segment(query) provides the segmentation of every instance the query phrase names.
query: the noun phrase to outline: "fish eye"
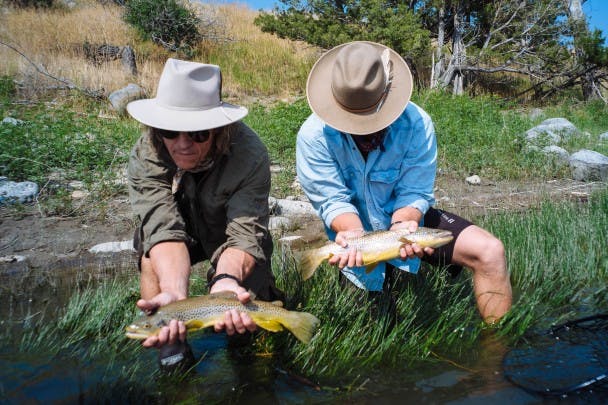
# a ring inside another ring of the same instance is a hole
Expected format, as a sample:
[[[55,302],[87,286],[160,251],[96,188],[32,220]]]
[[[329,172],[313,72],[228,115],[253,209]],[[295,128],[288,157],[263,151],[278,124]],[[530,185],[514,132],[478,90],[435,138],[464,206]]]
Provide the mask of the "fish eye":
[[[148,322],[147,322],[143,324],[144,328],[148,329],[151,328],[151,324]]]

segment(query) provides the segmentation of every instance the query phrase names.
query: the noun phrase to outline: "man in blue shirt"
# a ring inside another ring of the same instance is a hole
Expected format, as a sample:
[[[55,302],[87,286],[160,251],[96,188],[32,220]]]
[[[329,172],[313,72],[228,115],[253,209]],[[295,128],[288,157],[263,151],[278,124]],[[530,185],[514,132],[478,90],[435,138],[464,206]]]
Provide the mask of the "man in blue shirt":
[[[513,300],[503,244],[489,232],[456,215],[432,207],[434,203],[433,189],[436,171],[437,147],[433,123],[427,113],[409,100],[412,92],[412,78],[408,66],[400,56],[391,49],[373,42],[357,41],[338,46],[325,53],[312,68],[307,83],[307,98],[313,113],[302,125],[297,138],[297,172],[300,183],[324,224],[329,238],[346,247],[348,237],[358,236],[367,231],[408,228],[413,232],[419,225],[453,231],[454,241],[438,249],[421,248],[415,244],[401,247],[401,258],[378,266],[367,275],[363,267],[361,253],[352,248],[348,254],[333,256],[328,263],[339,267],[346,278],[359,287],[372,291],[387,289],[388,272],[395,267],[413,273],[418,271],[420,260],[436,265],[446,264],[454,274],[465,266],[473,271],[474,292],[481,316],[488,323],[497,322],[509,309]]]

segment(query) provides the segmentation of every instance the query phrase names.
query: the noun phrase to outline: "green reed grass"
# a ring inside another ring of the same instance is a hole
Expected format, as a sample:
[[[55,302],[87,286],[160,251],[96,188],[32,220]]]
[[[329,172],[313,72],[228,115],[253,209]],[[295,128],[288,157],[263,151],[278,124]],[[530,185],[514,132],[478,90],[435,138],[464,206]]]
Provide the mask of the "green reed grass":
[[[296,270],[291,254],[279,248],[275,250],[273,268],[278,284],[288,295],[286,308],[314,313],[322,322],[311,344],[304,345],[287,333],[263,333],[253,346],[254,352],[271,353],[284,367],[326,383],[348,385],[379,368],[397,370],[445,355],[466,358],[479,344],[480,334],[487,330],[512,342],[518,341],[529,329],[545,329],[552,324],[597,312],[608,305],[608,258],[605,251],[608,228],[608,190],[594,193],[587,203],[543,203],[538,209],[519,214],[499,214],[482,218],[481,222],[504,241],[515,295],[513,308],[498,325],[490,328],[482,323],[475,306],[470,275],[467,270],[454,279],[441,269],[425,267],[416,275],[400,273],[391,294],[396,298],[397,322],[392,329],[388,327],[390,319],[385,311],[387,296],[377,302],[368,299],[365,292],[340,285],[336,268],[322,265],[311,279],[303,281]],[[89,362],[101,358],[109,369],[114,364],[123,364],[121,379],[139,378],[153,359],[139,344],[125,339],[124,328],[136,314],[135,303],[138,296],[136,280],[106,282],[100,286],[75,293],[65,310],[56,320],[39,320],[24,332],[20,345],[20,352],[72,353]],[[199,271],[193,275],[193,294],[205,294],[204,275]]]

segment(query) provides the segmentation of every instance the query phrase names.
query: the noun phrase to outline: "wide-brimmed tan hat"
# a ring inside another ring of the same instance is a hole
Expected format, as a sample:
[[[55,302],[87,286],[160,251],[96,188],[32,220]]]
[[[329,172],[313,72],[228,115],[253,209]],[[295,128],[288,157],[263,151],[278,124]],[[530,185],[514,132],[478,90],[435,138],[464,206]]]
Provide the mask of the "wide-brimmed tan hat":
[[[132,102],[127,105],[127,110],[132,117],[145,125],[156,128],[177,131],[197,131],[221,127],[240,120],[246,116],[248,109],[221,101],[221,88],[222,80],[219,66],[174,59],[168,59],[160,78],[155,98],[138,100]]]
[[[307,80],[307,96],[309,104],[314,113],[330,126],[340,131],[355,135],[371,134],[387,127],[399,117],[406,107],[410,99],[413,86],[411,73],[406,63],[395,51],[378,43],[363,41],[356,41],[340,45],[323,54],[313,67]]]

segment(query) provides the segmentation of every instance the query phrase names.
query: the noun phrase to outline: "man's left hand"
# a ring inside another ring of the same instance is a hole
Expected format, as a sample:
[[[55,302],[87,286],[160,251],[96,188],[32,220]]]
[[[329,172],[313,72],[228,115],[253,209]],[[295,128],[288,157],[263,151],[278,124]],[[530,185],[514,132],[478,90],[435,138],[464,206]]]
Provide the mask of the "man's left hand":
[[[435,249],[428,247],[423,249],[415,243],[413,244],[407,244],[403,245],[400,249],[400,257],[405,260],[405,259],[419,257],[417,258],[422,258],[425,254],[432,255]],[[402,221],[404,222],[397,223],[391,226],[390,230],[407,229],[411,232],[415,232],[418,228],[418,223],[415,221]]]
[[[237,333],[242,334],[248,331],[253,332],[257,329],[257,325],[253,321],[247,313],[241,312],[235,309],[230,310],[225,312],[223,320],[217,322],[214,326],[214,331],[219,332],[225,330],[226,334],[231,335]],[[237,299],[243,304],[247,304],[251,299],[250,293],[241,286],[234,280],[227,278],[226,279],[218,280],[213,286],[210,291],[210,293],[214,293],[224,291],[229,291],[233,292],[237,295]]]

